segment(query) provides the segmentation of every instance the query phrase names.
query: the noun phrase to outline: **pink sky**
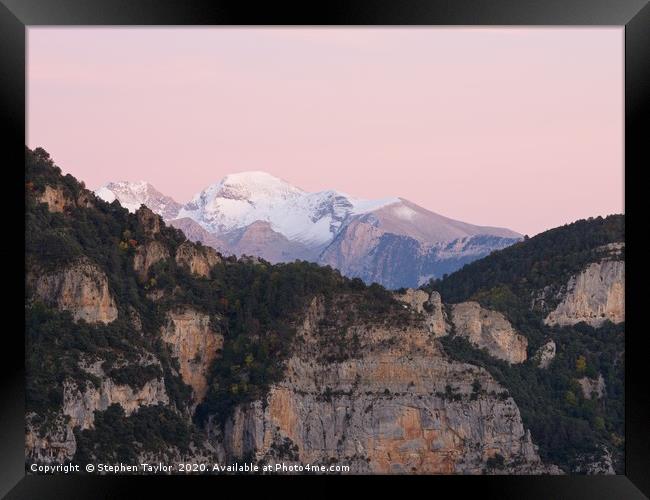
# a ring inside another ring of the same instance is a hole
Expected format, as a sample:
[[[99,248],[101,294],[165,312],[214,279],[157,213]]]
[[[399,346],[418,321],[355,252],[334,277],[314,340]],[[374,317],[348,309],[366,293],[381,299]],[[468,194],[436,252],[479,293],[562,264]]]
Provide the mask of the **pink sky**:
[[[309,191],[334,188],[355,196],[373,198],[400,196],[443,215],[476,224],[502,226],[530,235],[577,219],[623,212],[623,28],[604,28],[156,28],[28,28],[28,68],[27,145],[47,148],[59,166],[94,189],[111,180],[146,180],[181,203],[230,172],[264,170]]]

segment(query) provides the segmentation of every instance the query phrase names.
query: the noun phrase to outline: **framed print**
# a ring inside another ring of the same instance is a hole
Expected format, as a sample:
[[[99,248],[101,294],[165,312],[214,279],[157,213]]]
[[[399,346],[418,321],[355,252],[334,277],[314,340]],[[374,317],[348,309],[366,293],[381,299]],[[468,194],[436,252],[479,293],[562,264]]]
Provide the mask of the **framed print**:
[[[326,4],[315,10],[274,5],[253,8],[229,2],[2,1],[2,100],[4,137],[6,314],[17,325],[7,329],[3,380],[1,489],[10,498],[111,497],[150,495],[156,488],[186,492],[186,481],[247,481],[246,485],[298,481],[307,492],[316,479],[338,489],[352,479],[380,486],[392,481],[498,498],[645,498],[648,494],[648,402],[641,317],[640,189],[646,139],[650,7],[644,2],[439,2]]]

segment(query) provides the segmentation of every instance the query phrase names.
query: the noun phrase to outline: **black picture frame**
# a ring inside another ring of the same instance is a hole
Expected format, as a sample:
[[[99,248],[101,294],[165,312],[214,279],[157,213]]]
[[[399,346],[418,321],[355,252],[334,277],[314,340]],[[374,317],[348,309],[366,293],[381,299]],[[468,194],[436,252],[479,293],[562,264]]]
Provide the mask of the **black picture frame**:
[[[641,174],[650,164],[647,151],[648,95],[650,88],[650,6],[646,0],[421,0],[355,0],[289,4],[191,0],[0,0],[0,124],[3,141],[2,157],[4,224],[15,224],[16,232],[7,232],[0,248],[3,263],[5,319],[2,343],[0,426],[0,494],[12,498],[118,498],[153,494],[154,489],[187,494],[189,477],[106,477],[71,475],[24,476],[24,317],[19,311],[23,309],[24,273],[24,248],[18,233],[25,230],[23,220],[17,214],[24,209],[23,186],[26,93],[25,88],[26,28],[30,26],[66,25],[442,25],[625,26],[625,204],[626,244],[626,332],[625,423],[625,476],[490,476],[474,477],[460,476],[392,477],[404,487],[430,487],[439,493],[451,487],[455,496],[474,492],[484,498],[613,498],[628,499],[650,497],[650,392],[648,385],[646,333],[640,325],[644,260],[634,240],[641,239]],[[254,483],[282,487],[295,484],[296,478],[219,477],[191,477],[214,489],[216,481],[246,481],[246,487]],[[320,477],[320,482],[336,489],[353,477]],[[389,477],[374,476],[370,484],[384,488]],[[307,495],[311,478],[300,478]]]

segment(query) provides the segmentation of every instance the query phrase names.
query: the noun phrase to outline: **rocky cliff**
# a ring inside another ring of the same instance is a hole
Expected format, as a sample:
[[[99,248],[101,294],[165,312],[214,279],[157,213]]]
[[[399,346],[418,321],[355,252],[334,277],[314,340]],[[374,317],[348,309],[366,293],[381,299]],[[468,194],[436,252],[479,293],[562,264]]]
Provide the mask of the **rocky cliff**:
[[[206,376],[209,368],[223,346],[223,336],[211,329],[209,315],[201,313],[189,307],[182,307],[167,313],[167,321],[161,331],[162,340],[169,345],[173,357],[177,359],[180,366],[180,375],[183,381],[193,389],[193,407],[204,398],[208,388]]]
[[[41,193],[37,197],[38,201],[47,205],[49,211],[54,212],[61,213],[72,208],[88,208],[92,207],[92,195],[88,192],[83,191],[75,197],[61,186],[46,185]]]
[[[436,337],[442,337],[448,335],[451,331],[455,335],[465,338],[472,344],[481,349],[485,349],[491,356],[512,363],[521,363],[527,359],[527,339],[516,331],[512,325],[502,313],[484,308],[475,302],[466,302],[447,306],[450,312],[448,316],[439,293],[435,291],[428,293],[422,290],[407,289],[402,293],[395,293],[395,298],[423,317],[427,329]]]
[[[477,347],[486,349],[493,356],[511,363],[523,363],[527,358],[527,339],[516,331],[502,313],[481,307],[477,302],[467,302],[451,305],[451,320],[455,329],[455,334],[464,337]]]
[[[607,259],[589,264],[580,274],[571,277],[559,294],[561,301],[556,308],[549,313],[544,320],[545,324],[564,326],[583,322],[596,327],[608,320],[614,323],[619,323],[625,320],[625,306],[624,301],[625,283],[625,262],[621,260],[611,260]]]
[[[225,427],[225,448],[234,459],[249,455],[267,461],[289,461],[351,464],[353,472],[394,473],[553,473],[559,470],[541,462],[528,432],[524,429],[516,404],[488,373],[477,367],[448,360],[422,320],[415,320],[407,326],[386,325],[381,322],[355,325],[360,344],[352,357],[332,363],[323,363],[319,324],[326,315],[331,322],[332,311],[326,311],[323,300],[315,298],[298,332],[298,340],[287,365],[283,380],[272,387],[267,398],[238,408]],[[496,471],[489,468],[490,459],[499,464]]]
[[[70,311],[75,320],[83,320],[89,323],[109,323],[117,319],[118,313],[115,301],[110,292],[106,275],[100,268],[88,259],[82,258],[56,271],[40,271],[34,270],[28,274],[27,283],[32,289],[33,297],[45,303],[61,310]]]
[[[405,289],[404,293],[396,293],[394,296],[397,300],[404,303],[405,307],[409,307],[417,313],[422,315],[429,332],[436,337],[440,337],[448,334],[452,327],[448,322],[448,318],[443,306],[440,294],[437,292],[428,293],[422,290]]]
[[[96,410],[103,411],[113,404],[119,404],[124,410],[126,415],[129,415],[146,405],[169,404],[169,399],[165,390],[164,380],[156,378],[147,381],[139,388],[135,388],[128,384],[118,384],[100,370],[96,374],[100,381],[99,388],[89,382],[82,386],[75,382],[69,380],[63,383],[63,405],[62,410],[64,415],[69,417],[68,422],[71,428],[78,426],[83,430],[92,427],[94,420],[94,414]]]
[[[134,387],[129,384],[118,384],[103,371],[101,360],[90,364],[80,363],[80,369],[94,376],[95,383],[89,381],[81,382],[67,378],[62,384],[63,394],[61,407],[45,428],[35,423],[37,415],[33,413],[27,414],[26,427],[26,458],[43,463],[62,463],[73,458],[77,449],[77,442],[74,431],[76,427],[81,430],[93,428],[96,411],[104,411],[113,404],[120,405],[126,415],[131,415],[142,407],[150,405],[168,405],[169,401],[163,378],[154,378],[141,382],[140,387]]]
[[[208,277],[212,267],[222,260],[213,248],[203,246],[199,247],[189,242],[184,242],[176,249],[175,260],[178,265],[186,268],[193,274],[203,277]]]

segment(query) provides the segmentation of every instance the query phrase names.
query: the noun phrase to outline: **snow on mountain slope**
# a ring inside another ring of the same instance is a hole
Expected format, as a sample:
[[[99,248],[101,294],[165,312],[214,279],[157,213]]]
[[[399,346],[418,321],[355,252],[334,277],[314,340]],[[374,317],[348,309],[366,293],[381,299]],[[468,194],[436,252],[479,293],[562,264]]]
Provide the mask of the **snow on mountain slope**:
[[[188,217],[194,219],[206,229],[216,234],[222,234],[248,226],[257,221],[268,222],[272,230],[279,233],[290,240],[311,246],[321,246],[331,241],[345,219],[351,215],[375,209],[396,201],[396,198],[375,201],[354,199],[336,191],[326,191],[315,193],[308,193],[278,178],[263,172],[245,172],[226,176],[223,180],[208,187],[194,197],[192,201],[182,208],[177,217]]]
[[[132,182],[128,181],[121,181],[117,182],[109,182],[95,191],[95,194],[102,199],[110,203],[117,199],[123,207],[127,209],[131,212],[135,212],[143,203],[154,212],[160,215],[166,220],[176,218],[181,205],[171,198],[161,193],[153,186],[145,181]]]
[[[122,182],[110,183],[95,191],[98,196],[110,202],[116,199],[132,212],[144,203],[171,224],[183,229],[189,237],[215,247],[223,253],[256,255],[272,262],[285,262],[301,259],[334,266],[347,276],[360,277],[369,283],[375,281],[388,287],[415,286],[433,277],[452,272],[465,264],[518,241],[521,237],[518,233],[502,228],[477,226],[439,215],[402,198],[389,198],[374,200],[357,199],[335,190],[309,193],[265,172],[249,171],[229,175],[199,192],[188,204],[180,205],[145,182]]]

